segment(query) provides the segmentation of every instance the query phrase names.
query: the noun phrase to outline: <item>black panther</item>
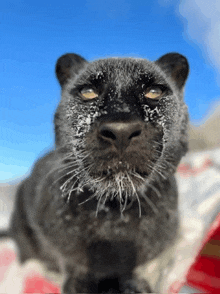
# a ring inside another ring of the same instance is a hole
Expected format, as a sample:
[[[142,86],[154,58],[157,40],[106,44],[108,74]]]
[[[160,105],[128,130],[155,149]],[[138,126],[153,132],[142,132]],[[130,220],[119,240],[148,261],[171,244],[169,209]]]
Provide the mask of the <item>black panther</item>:
[[[15,241],[19,249],[19,258],[21,263],[34,258],[39,260],[47,267],[48,271],[55,271],[63,277],[62,293],[150,293],[156,291],[159,280],[145,277],[137,270],[157,259],[172,248],[178,234],[178,195],[174,174],[181,158],[187,151],[188,110],[183,98],[183,90],[189,69],[188,63],[185,57],[176,53],[168,53],[152,63],[146,59],[126,58],[109,58],[88,62],[77,54],[67,54],[60,57],[56,65],[56,74],[62,89],[62,96],[54,118],[56,143],[54,150],[37,161],[30,176],[21,183],[17,193],[16,203],[11,220],[9,234]],[[161,276],[155,272],[154,277]]]

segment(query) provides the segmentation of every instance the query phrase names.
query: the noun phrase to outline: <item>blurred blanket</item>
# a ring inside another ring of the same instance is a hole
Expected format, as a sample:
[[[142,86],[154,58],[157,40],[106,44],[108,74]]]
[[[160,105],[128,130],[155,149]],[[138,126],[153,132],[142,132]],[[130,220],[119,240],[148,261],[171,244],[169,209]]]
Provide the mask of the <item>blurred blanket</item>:
[[[172,252],[175,259],[164,271],[157,282],[157,293],[195,293],[201,293],[201,291],[213,293],[220,293],[220,149],[198,153],[190,153],[183,159],[178,169],[177,174],[179,193],[180,229],[179,237]],[[45,273],[39,264],[35,261],[28,263],[25,267],[21,268],[16,259],[16,251],[15,244],[10,240],[6,240],[0,244],[0,293],[14,294],[27,293],[60,293],[60,289],[59,284],[45,278]],[[7,223],[5,211],[0,214],[0,223]],[[191,292],[187,286],[195,287]],[[9,210],[7,218],[11,215]]]

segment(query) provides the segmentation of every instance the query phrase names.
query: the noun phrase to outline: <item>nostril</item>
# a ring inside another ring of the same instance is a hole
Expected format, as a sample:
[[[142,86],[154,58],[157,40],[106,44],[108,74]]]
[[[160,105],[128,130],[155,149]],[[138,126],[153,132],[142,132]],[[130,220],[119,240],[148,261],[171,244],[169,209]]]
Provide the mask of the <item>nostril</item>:
[[[100,133],[102,137],[108,138],[114,140],[116,140],[116,137],[113,132],[112,132],[108,130],[102,130]]]
[[[124,148],[124,149],[129,145],[133,138],[140,136],[142,132],[142,125],[138,122],[106,122],[108,123],[103,123],[99,126],[97,136],[98,134],[98,137],[102,138],[102,140],[110,142],[118,148]]]
[[[141,130],[136,130],[138,131],[134,131],[129,137],[129,141],[130,140],[134,137],[136,137],[140,135],[141,134]]]

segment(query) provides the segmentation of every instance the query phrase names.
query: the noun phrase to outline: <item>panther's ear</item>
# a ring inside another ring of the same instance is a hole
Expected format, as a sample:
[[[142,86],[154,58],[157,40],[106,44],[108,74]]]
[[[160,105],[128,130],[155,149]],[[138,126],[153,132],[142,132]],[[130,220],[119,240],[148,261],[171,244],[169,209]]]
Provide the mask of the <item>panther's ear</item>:
[[[161,57],[155,62],[165,73],[167,75],[174,81],[177,87],[181,90],[185,83],[189,72],[189,65],[187,60],[184,56],[177,53],[169,53]]]
[[[68,79],[76,74],[88,63],[85,59],[80,56],[76,54],[69,54],[69,53],[62,56],[57,60],[56,67],[56,74],[58,79],[61,86],[62,88],[65,83],[66,83]]]

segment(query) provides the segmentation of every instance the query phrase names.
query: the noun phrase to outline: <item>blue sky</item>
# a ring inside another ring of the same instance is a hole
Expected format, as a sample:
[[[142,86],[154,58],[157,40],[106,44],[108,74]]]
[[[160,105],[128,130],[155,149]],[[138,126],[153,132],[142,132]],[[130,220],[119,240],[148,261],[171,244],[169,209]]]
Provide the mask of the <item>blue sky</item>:
[[[176,1],[156,0],[124,0],[48,1],[8,0],[1,4],[0,18],[1,34],[0,61],[0,155],[0,182],[7,182],[20,177],[29,172],[34,160],[54,146],[53,125],[53,115],[60,98],[60,89],[54,73],[54,69],[57,58],[64,53],[71,52],[78,53],[90,61],[101,57],[120,56],[130,56],[147,58],[153,60],[168,52],[179,52],[188,58],[191,70],[185,93],[185,98],[188,105],[192,123],[199,123],[207,114],[214,102],[218,101],[220,96],[219,89],[218,62],[215,53],[212,49],[214,36],[209,43],[206,32],[210,32],[209,27],[214,27],[213,23],[209,22],[210,15],[202,0],[198,1],[196,6],[192,7],[194,0],[183,0],[180,7]],[[203,19],[199,14],[203,10],[197,5],[199,1],[204,10]]]

